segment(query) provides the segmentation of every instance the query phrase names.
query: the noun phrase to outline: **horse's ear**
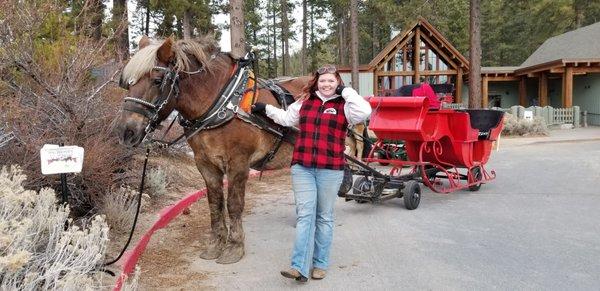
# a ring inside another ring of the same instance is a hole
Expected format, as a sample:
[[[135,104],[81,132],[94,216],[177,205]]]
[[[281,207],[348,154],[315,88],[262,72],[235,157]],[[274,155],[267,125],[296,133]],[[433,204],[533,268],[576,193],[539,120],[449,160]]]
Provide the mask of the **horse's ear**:
[[[157,55],[159,60],[164,63],[168,63],[173,59],[174,55],[173,48],[172,50],[173,42],[174,42],[172,37],[168,37],[163,43],[158,50]]]
[[[138,46],[138,47],[140,50],[149,45],[150,43],[150,38],[148,36],[144,35],[140,40]]]

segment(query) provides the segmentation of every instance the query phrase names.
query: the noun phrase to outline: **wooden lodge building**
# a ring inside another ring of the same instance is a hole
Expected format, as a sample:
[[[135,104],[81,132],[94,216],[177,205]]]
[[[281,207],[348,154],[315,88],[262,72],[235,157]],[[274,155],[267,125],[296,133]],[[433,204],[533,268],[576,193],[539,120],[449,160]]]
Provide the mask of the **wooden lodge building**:
[[[482,67],[482,107],[509,107],[515,105],[529,106],[534,105],[542,106],[565,107],[580,106],[582,111],[589,111],[589,123],[600,125],[600,22],[548,39],[518,67]],[[381,95],[405,85],[424,82],[432,84],[454,84],[454,102],[466,104],[468,100],[468,84],[469,62],[434,26],[421,17],[413,26],[394,37],[370,63],[359,67],[359,90],[362,96]],[[341,76],[347,84],[351,84],[350,67],[340,68]]]

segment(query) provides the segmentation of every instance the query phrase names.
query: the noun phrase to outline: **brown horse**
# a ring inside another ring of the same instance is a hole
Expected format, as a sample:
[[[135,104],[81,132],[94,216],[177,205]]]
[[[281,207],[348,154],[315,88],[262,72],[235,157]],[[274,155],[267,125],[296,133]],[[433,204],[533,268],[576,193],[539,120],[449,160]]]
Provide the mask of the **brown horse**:
[[[123,70],[121,85],[129,90],[125,100],[118,130],[121,142],[128,146],[138,146],[153,129],[175,109],[182,118],[187,141],[193,152],[196,165],[206,183],[211,219],[211,233],[207,248],[199,256],[204,259],[217,259],[216,263],[235,263],[244,256],[244,231],[242,225],[246,183],[251,165],[259,164],[266,169],[282,168],[289,165],[293,148],[289,143],[283,143],[268,162],[261,162],[271,152],[282,139],[260,128],[248,118],[253,116],[240,109],[236,101],[239,96],[250,90],[246,85],[250,68],[246,58],[236,58],[227,53],[222,53],[213,39],[175,41],[170,38],[159,44],[151,44],[145,36],[140,42],[140,49],[131,59]],[[280,84],[294,96],[298,96],[309,77],[289,80]],[[258,88],[254,94],[254,100],[279,106],[277,100],[269,90]],[[228,181],[226,202],[224,197],[223,181],[225,174]],[[227,209],[230,222],[226,226],[225,209]]]

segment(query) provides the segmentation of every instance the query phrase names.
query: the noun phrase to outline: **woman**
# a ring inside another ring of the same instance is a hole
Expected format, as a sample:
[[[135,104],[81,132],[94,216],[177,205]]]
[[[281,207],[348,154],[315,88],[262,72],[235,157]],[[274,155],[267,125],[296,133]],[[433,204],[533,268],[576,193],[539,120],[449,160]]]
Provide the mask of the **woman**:
[[[339,74],[334,65],[325,65],[316,71],[313,79],[309,82],[300,98],[285,110],[266,104],[257,102],[252,108],[252,113],[263,113],[280,125],[300,127],[294,148],[291,171],[297,218],[296,227],[296,237],[291,259],[291,268],[280,272],[283,276],[306,283],[312,265],[311,278],[316,279],[323,279],[329,266],[329,255],[333,234],[333,208],[343,176],[345,140],[348,125],[362,122],[371,114],[371,106],[354,89],[344,86]]]

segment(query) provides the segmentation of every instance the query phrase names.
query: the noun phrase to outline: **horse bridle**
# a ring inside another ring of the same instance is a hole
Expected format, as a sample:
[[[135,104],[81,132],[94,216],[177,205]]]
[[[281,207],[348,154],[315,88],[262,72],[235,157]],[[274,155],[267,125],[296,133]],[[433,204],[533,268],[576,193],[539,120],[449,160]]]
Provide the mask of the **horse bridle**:
[[[198,118],[193,120],[188,120],[179,115],[178,118],[181,124],[184,128],[184,133],[180,136],[169,142],[163,140],[151,139],[150,142],[157,142],[165,146],[169,146],[174,144],[184,138],[188,139],[204,129],[210,129],[225,123],[235,114],[244,121],[251,122],[246,118],[239,117],[249,115],[239,108],[238,104],[245,88],[248,79],[250,67],[254,59],[253,53],[249,52],[246,56],[237,60],[233,74],[217,95],[216,99],[206,112]],[[202,64],[198,70],[191,72],[183,71],[174,69],[174,64],[168,67],[155,66],[152,70],[160,70],[165,72],[160,84],[160,92],[158,97],[151,103],[139,98],[128,96],[124,98],[124,110],[134,112],[142,115],[148,118],[149,122],[145,129],[144,139],[169,115],[167,114],[161,117],[161,112],[168,103],[173,98],[177,99],[179,95],[179,73],[184,73],[187,75],[191,75],[206,71]],[[171,82],[168,94],[162,94],[169,82]],[[164,134],[163,139],[166,134],[173,124],[172,122]],[[210,60],[213,60],[218,56],[212,55]],[[252,90],[256,91],[256,85]]]
[[[158,66],[154,66],[152,70],[165,72],[159,85],[160,91],[157,98],[151,102],[146,101],[140,98],[128,96],[123,99],[125,103],[123,109],[132,112],[140,114],[149,119],[149,122],[144,131],[146,135],[154,131],[159,124],[168,116],[168,114],[164,114],[163,118],[160,118],[162,111],[172,98],[177,99],[179,96],[179,76],[180,72],[189,75],[197,74],[202,72],[206,69],[201,65],[199,69],[191,72],[178,70],[174,69],[174,65],[170,65],[169,67]],[[170,86],[168,94],[162,94],[164,91],[166,86],[170,81]],[[133,105],[135,104],[143,106],[141,108],[138,106],[127,106],[128,102]]]

